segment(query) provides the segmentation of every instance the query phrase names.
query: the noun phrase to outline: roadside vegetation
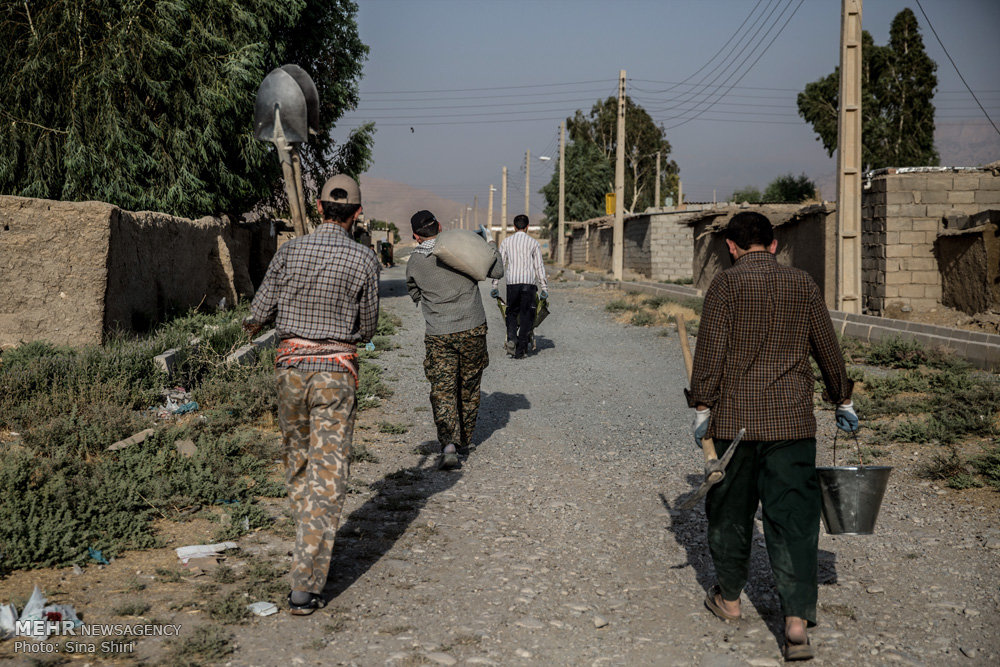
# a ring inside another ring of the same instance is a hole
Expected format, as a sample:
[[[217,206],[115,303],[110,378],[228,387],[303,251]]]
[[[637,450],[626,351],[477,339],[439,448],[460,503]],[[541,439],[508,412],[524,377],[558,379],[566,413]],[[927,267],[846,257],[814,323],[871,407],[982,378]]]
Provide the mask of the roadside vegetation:
[[[863,425],[860,435],[861,457],[866,464],[878,463],[904,447],[918,447],[918,475],[956,489],[989,487],[1000,491],[1000,379],[997,375],[976,370],[963,360],[946,351],[927,349],[918,343],[890,338],[870,344],[844,337],[841,341],[850,376],[855,382],[855,406]],[[701,298],[653,296],[627,291],[610,301],[605,308],[621,322],[637,326],[663,327],[662,335],[675,336],[674,315],[683,314],[690,335],[696,335],[702,304]],[[858,454],[852,440],[838,445],[838,464],[857,464]],[[820,397],[823,387],[819,370],[813,363],[818,408],[822,403]]]
[[[204,508],[214,507],[220,524],[217,539],[233,539],[272,522],[259,499],[283,497],[286,491],[275,461],[280,455],[272,349],[261,349],[254,364],[228,364],[225,357],[249,341],[241,326],[247,304],[218,314],[191,312],[175,318],[145,336],[120,334],[104,345],[70,348],[35,342],[2,352],[0,363],[0,498],[0,576],[13,570],[86,563],[114,557],[123,550],[149,548],[159,544],[152,522],[157,519],[184,521]],[[373,352],[362,352],[358,409],[375,406],[392,392],[382,381],[380,368],[368,361],[390,347],[399,319],[383,312]],[[197,409],[175,415],[166,409],[167,391],[184,390]],[[172,347],[179,352],[170,378],[154,364],[153,357]],[[112,452],[107,447],[146,429],[154,429],[144,440]],[[186,454],[181,452],[180,442],[189,444]]]

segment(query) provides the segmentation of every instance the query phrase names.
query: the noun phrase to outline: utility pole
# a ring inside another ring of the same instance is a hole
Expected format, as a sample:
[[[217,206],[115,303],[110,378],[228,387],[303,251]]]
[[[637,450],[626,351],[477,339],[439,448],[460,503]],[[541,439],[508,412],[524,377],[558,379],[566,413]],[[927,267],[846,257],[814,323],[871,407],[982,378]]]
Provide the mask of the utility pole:
[[[612,258],[613,276],[615,280],[622,280],[623,276],[624,252],[623,244],[624,240],[623,217],[624,213],[624,170],[625,148],[625,84],[626,70],[620,70],[619,81],[618,106],[616,140],[615,191],[615,207],[613,233],[613,249]]]
[[[507,168],[505,165],[502,170],[501,216],[501,241],[506,238],[507,232],[507,195],[508,191],[507,180]]]
[[[560,266],[565,266],[566,262],[565,253],[565,120],[560,125],[559,181],[558,210],[558,250],[557,259]]]
[[[491,240],[493,233],[493,204],[494,198],[493,194],[496,190],[492,183],[489,187],[488,208],[487,224]]]
[[[861,247],[861,151],[862,118],[861,114],[862,0],[842,0],[842,14],[840,48],[840,64],[837,167],[838,171],[837,192],[838,245],[837,260],[838,277],[837,284],[837,310],[858,314],[862,312]]]
[[[678,201],[677,203],[679,207],[683,202],[682,182],[678,178]]]
[[[654,208],[658,209],[661,205],[661,152],[656,152],[656,176],[654,192]]]
[[[530,150],[526,150],[526,166],[525,189],[525,200],[524,215],[529,216],[530,190]]]
[[[478,215],[478,195],[475,195],[474,198],[473,210],[474,222],[474,230],[479,230]]]
[[[465,213],[464,207],[460,209],[459,220],[459,229],[464,229],[464,211]]]

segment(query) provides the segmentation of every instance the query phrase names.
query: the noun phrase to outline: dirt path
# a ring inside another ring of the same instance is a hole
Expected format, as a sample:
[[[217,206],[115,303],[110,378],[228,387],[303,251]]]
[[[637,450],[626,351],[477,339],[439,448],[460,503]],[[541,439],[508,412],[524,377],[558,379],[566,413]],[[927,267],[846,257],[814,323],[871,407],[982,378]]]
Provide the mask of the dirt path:
[[[284,597],[292,538],[283,499],[266,502],[277,523],[239,540],[240,552],[225,561],[226,576],[164,577],[178,568],[173,546],[206,542],[219,526],[203,518],[160,524],[164,548],[123,554],[110,565],[17,572],[3,581],[3,597],[27,595],[36,582],[55,600],[87,613],[88,622],[180,624],[183,640],[210,626],[224,639],[200,643],[185,657],[166,638],[142,638],[128,655],[33,656],[54,661],[35,663],[9,641],[0,643],[0,659],[21,665],[110,660],[118,664],[203,664],[218,647],[218,662],[234,665],[695,665],[712,667],[780,664],[781,618],[758,525],[750,585],[744,596],[744,622],[739,626],[720,623],[701,606],[705,589],[715,581],[705,542],[704,511],[681,513],[671,509],[701,478],[701,457],[688,436],[690,412],[682,402],[682,361],[675,331],[621,325],[604,307],[618,293],[584,281],[552,285],[552,314],[538,332],[538,353],[517,362],[503,355],[500,315],[487,298],[491,363],[485,374],[477,447],[459,471],[437,472],[434,434],[423,373],[423,320],[404,292],[403,265],[383,274],[383,305],[404,320],[394,348],[377,359],[394,393],[380,408],[360,413],[355,440],[374,456],[354,465],[329,588],[335,596],[328,607],[307,618],[282,614],[239,620],[249,583],[258,576],[254,599]],[[914,475],[920,452],[895,446],[883,463],[895,466],[875,535],[866,537],[820,536],[820,625],[811,632],[821,665],[997,665],[1000,659],[1000,533],[995,492],[942,490]],[[833,415],[819,414],[821,462],[828,460]],[[147,610],[123,617],[120,607],[136,596]]]
[[[399,347],[378,360],[395,382],[386,417],[414,425],[406,435],[367,445],[381,458],[380,464],[356,468],[355,481],[371,488],[351,497],[336,550],[335,598],[328,608],[306,619],[280,614],[238,628],[233,664],[278,665],[300,664],[779,665],[780,619],[760,535],[744,605],[746,618],[739,627],[714,620],[700,603],[714,575],[705,544],[704,510],[681,514],[670,509],[699,477],[700,456],[687,441],[688,412],[681,402],[682,368],[677,338],[615,323],[602,307],[608,295],[587,283],[554,285],[552,315],[539,331],[539,353],[519,362],[503,356],[499,312],[489,307],[491,365],[486,373],[477,448],[459,472],[436,472],[430,442],[434,438],[422,372],[422,321],[403,291],[403,266],[386,271],[384,305],[405,320]],[[903,465],[893,475],[874,537],[821,537],[820,625],[812,632],[821,664],[995,664],[1000,657],[997,615],[1000,604],[1000,533],[995,516],[985,516],[957,495],[914,480]],[[831,415],[823,413],[821,440],[830,435]]]

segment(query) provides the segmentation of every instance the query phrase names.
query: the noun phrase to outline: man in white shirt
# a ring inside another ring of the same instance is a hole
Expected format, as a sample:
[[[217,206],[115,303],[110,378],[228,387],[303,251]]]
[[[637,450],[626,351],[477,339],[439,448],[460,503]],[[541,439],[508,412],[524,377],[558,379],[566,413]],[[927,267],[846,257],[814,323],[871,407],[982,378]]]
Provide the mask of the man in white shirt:
[[[515,216],[513,222],[516,232],[502,241],[499,250],[504,263],[507,284],[506,313],[507,341],[504,348],[516,359],[523,358],[528,349],[535,318],[536,296],[540,290],[542,299],[547,298],[546,274],[539,243],[525,232],[530,221],[524,214]],[[494,279],[490,297],[499,297],[498,281]]]

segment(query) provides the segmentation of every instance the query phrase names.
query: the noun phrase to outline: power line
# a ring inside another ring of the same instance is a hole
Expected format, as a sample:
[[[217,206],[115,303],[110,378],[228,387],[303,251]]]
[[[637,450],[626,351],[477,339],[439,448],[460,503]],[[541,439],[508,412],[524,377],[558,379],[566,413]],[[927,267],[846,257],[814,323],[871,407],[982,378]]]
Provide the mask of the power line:
[[[948,52],[929,19],[919,0],[915,0],[927,23],[942,49],[945,53],[965,87],[976,102],[998,135],[1000,135],[1000,130],[990,117],[971,88],[968,84],[954,61]]]
[[[805,0],[799,0],[799,2],[788,16],[788,17],[757,57],[730,87],[730,89],[741,81],[753,68],[760,59],[766,53],[783,31],[802,5]],[[718,100],[716,100],[699,113],[692,117],[684,120],[667,128],[667,130],[675,128],[685,124],[695,119],[712,108]],[[720,99],[729,93],[728,88],[726,92],[719,96]]]
[[[409,94],[432,93],[467,92],[498,90],[529,89],[534,88],[560,86],[564,86],[605,83],[604,79],[575,82],[570,82],[539,84],[522,85],[516,86],[494,86],[479,88],[465,88],[449,89],[427,90],[403,91],[363,91],[363,94],[371,95],[386,94]]]
[[[775,10],[780,6],[782,0],[777,0],[774,4],[769,0],[768,5],[769,11],[765,8],[766,14],[762,13],[751,25],[750,30],[754,32],[750,37],[739,40],[731,39],[731,47],[724,60],[699,81],[695,88],[700,87],[708,78],[714,74],[709,85],[713,84],[725,75],[725,83],[735,74],[751,55],[746,56],[733,69],[732,64],[744,54],[748,48],[756,49],[759,43],[757,39],[764,27],[774,14]],[[693,90],[682,94],[681,100],[676,104],[664,110],[669,110],[696,97],[697,93]],[[769,25],[765,34],[780,20],[776,18]],[[715,74],[724,65],[725,67],[722,72]],[[735,51],[739,45],[739,52]],[[788,0],[789,4],[793,0]],[[786,10],[782,9],[782,13]]]

